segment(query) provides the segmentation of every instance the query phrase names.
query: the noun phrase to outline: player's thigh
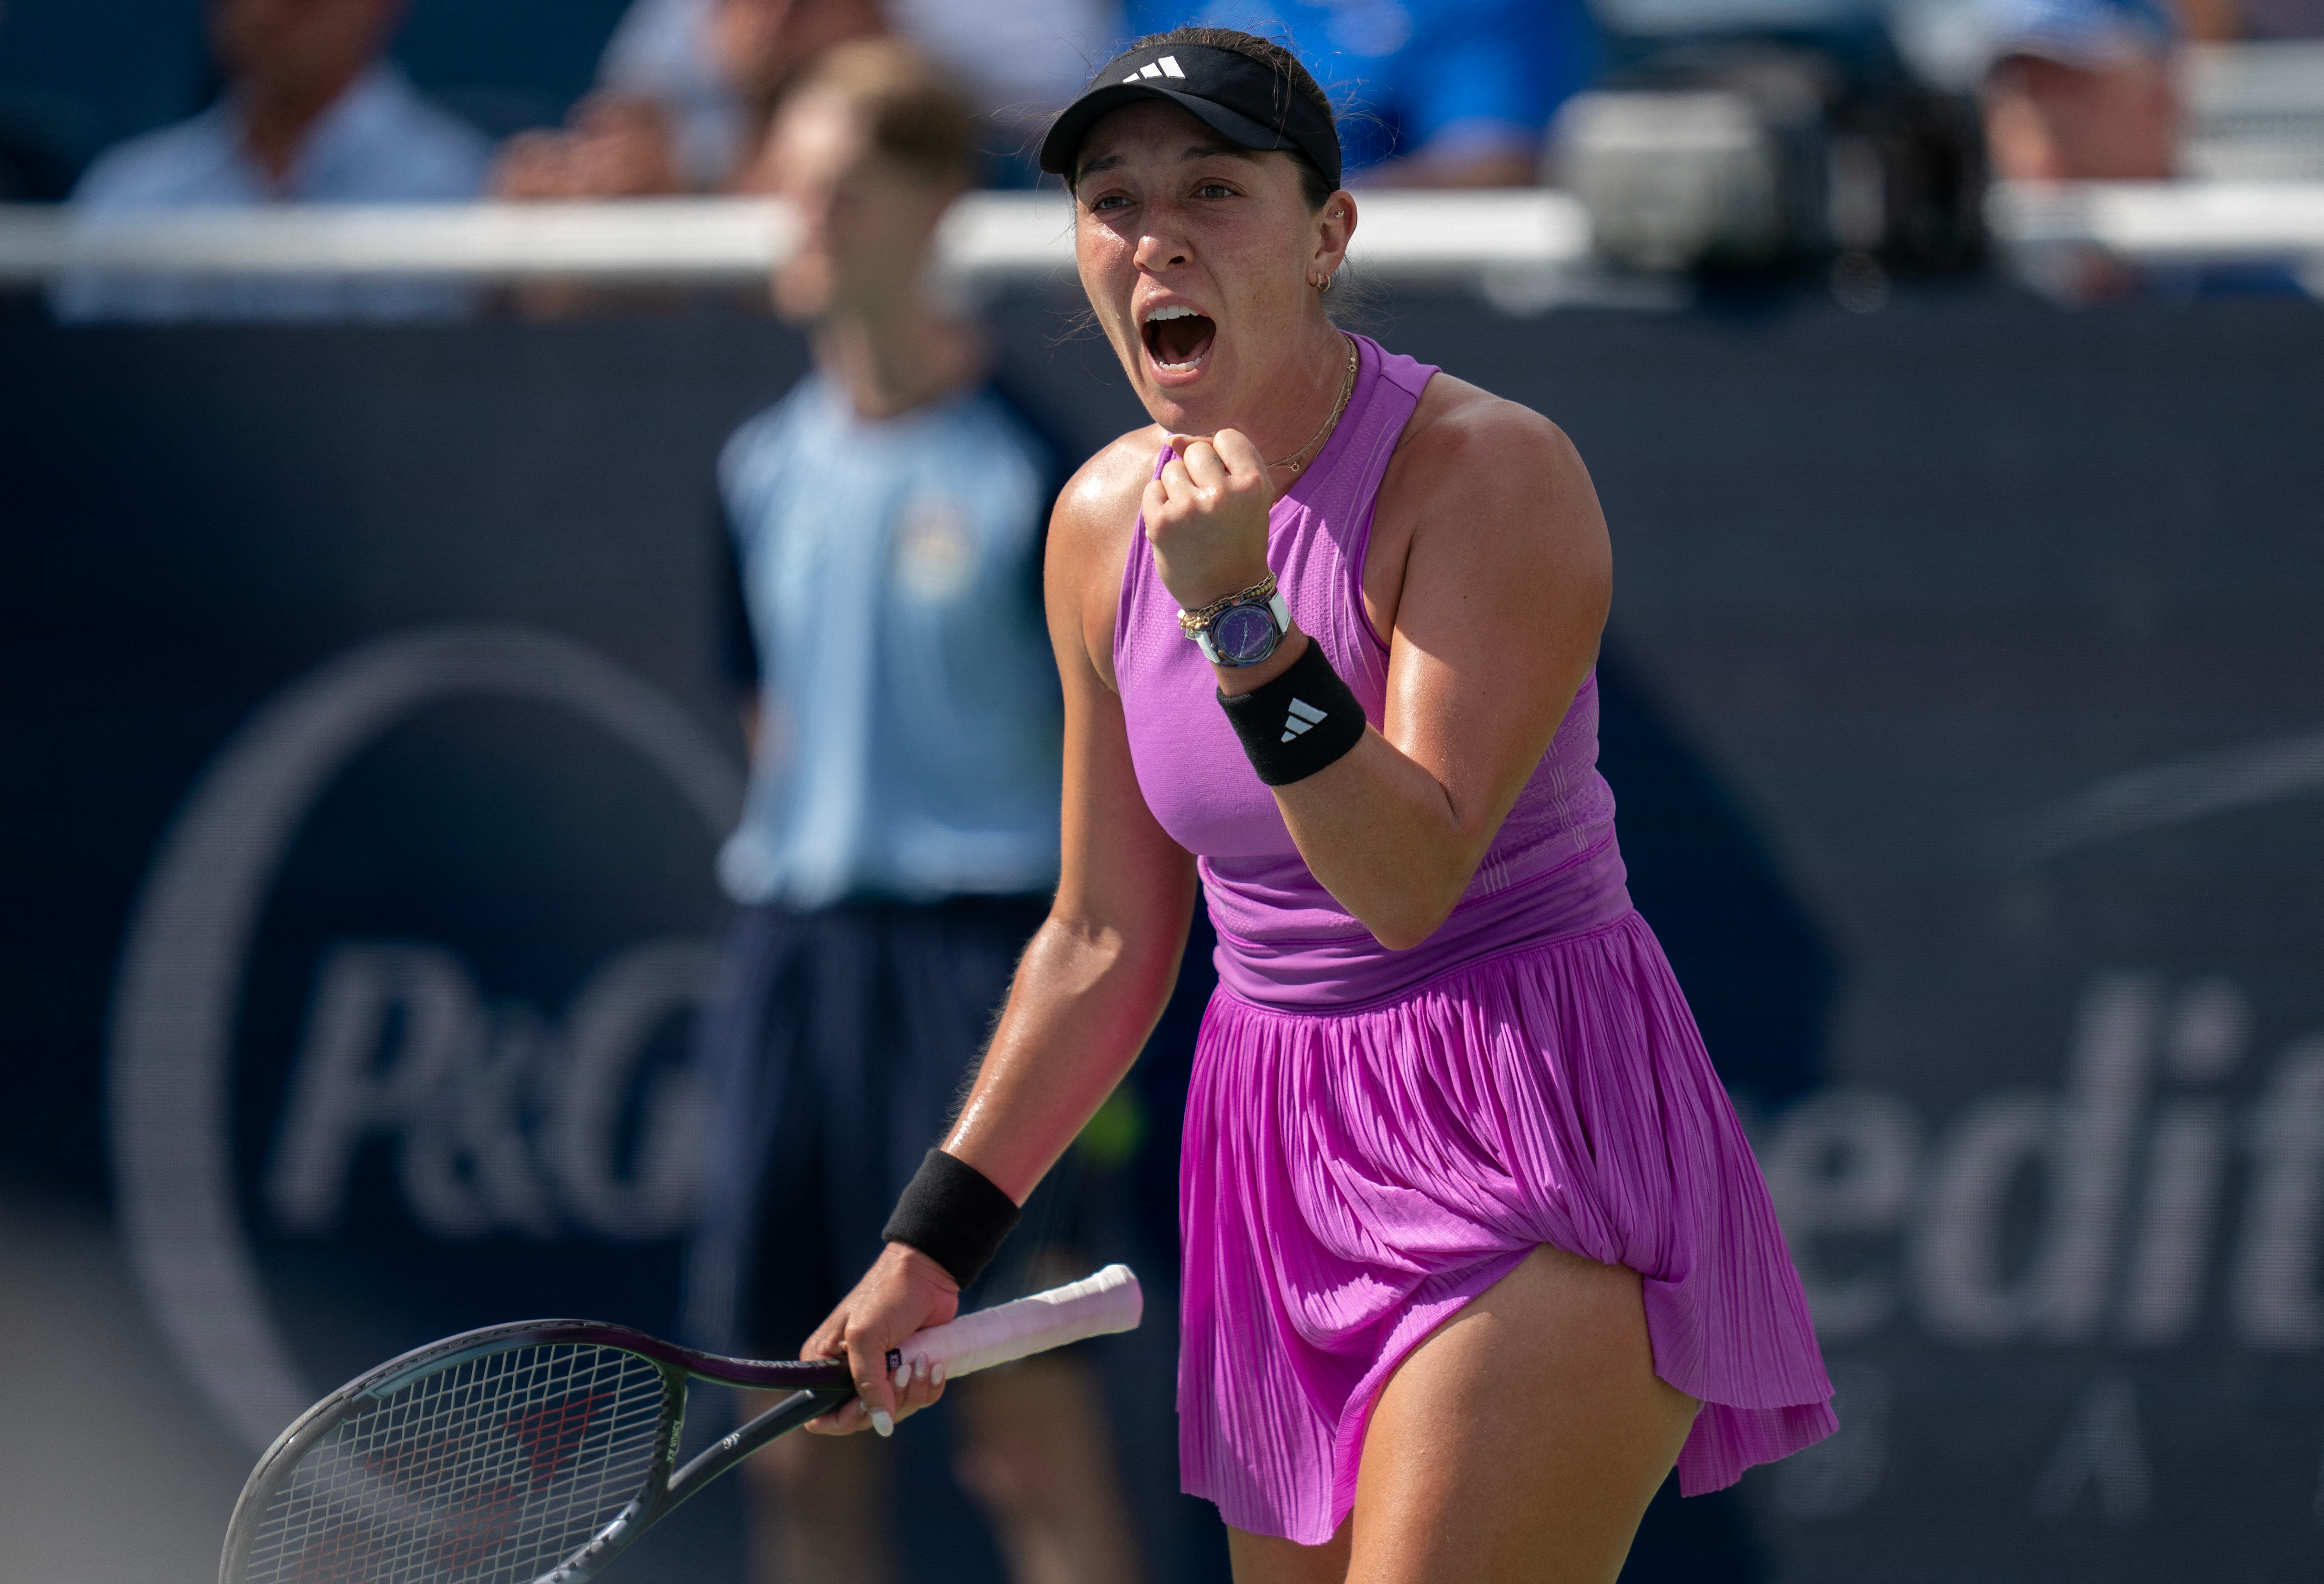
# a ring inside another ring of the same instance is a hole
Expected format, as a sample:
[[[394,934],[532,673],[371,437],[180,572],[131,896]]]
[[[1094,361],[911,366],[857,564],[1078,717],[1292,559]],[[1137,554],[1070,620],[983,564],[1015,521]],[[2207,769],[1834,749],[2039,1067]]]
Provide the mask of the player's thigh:
[[[1383,1388],[1369,1426],[1359,1478],[1348,1584],[1412,1584],[1453,1578],[1511,1584],[1609,1584],[1617,1577],[1643,1511],[1674,1464],[1700,1404],[1654,1375],[1638,1275],[1543,1246],[1418,1345]]]
[[[1341,1584],[1347,1575],[1350,1554],[1350,1524],[1344,1521],[1333,1537],[1323,1544],[1307,1547],[1281,1537],[1260,1535],[1228,1526],[1229,1550],[1234,1584]]]

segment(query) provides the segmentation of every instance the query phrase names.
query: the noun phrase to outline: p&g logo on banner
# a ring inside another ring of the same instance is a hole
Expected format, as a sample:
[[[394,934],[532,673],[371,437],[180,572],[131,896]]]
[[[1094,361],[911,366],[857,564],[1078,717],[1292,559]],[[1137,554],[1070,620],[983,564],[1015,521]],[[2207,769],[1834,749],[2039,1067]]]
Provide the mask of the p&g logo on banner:
[[[707,988],[711,855],[740,809],[742,779],[728,756],[669,698],[592,650],[535,630],[463,627],[397,635],[349,651],[264,704],[215,758],[181,807],[152,868],[127,933],[114,1009],[110,1079],[117,1222],[153,1316],[215,1412],[247,1442],[262,1446],[328,1386],[365,1362],[460,1326],[568,1307],[667,1326],[676,1299],[678,1239],[695,1213],[702,1103],[687,1061],[686,1028]]]

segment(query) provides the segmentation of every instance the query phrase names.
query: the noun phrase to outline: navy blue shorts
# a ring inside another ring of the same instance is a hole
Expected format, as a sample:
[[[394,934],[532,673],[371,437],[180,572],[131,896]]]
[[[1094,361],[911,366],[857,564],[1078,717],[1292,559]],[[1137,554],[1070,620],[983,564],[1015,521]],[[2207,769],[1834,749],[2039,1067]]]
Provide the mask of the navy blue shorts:
[[[717,1134],[696,1266],[694,1285],[696,1303],[710,1298],[705,1340],[757,1357],[796,1358],[804,1341],[881,1252],[880,1228],[927,1151],[939,1140],[972,1077],[1026,943],[1047,915],[1047,897],[959,898],[930,905],[856,901],[804,912],[763,906],[737,910],[726,935],[718,984],[701,1026],[698,1059],[715,1096]],[[1069,1151],[1027,1204],[1024,1220],[963,1303],[975,1308],[1084,1274],[1069,1250],[1085,1239],[1074,1156]]]

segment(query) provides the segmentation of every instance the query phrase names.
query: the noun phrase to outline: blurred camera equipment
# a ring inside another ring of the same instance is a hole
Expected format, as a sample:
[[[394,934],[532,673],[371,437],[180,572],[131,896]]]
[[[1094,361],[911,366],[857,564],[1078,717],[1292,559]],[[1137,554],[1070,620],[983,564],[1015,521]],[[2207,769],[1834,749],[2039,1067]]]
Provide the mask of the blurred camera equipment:
[[[1614,262],[1649,272],[1785,272],[1823,269],[1847,307],[1876,307],[1888,274],[1961,272],[1982,262],[1985,240],[1981,212],[1987,170],[1975,99],[1916,80],[1877,16],[1835,12],[1826,18],[1757,26],[1739,9],[1623,1],[1602,9],[1610,57],[1603,87],[1569,101],[1552,135],[1556,173],[1589,211],[1598,251]]]

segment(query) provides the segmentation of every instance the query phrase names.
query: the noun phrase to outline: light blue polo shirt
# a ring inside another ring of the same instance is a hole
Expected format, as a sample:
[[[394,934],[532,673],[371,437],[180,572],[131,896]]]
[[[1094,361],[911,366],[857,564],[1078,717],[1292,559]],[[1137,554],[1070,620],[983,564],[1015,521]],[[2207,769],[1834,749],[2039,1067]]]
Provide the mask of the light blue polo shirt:
[[[866,896],[924,902],[954,895],[1046,892],[1057,879],[1063,706],[1040,605],[1038,560],[1053,492],[1049,456],[1022,421],[991,391],[973,391],[887,420],[862,419],[833,382],[810,374],[779,404],[748,421],[727,442],[718,476],[760,669],[761,741],[742,822],[719,855],[720,881],[735,901],[806,908]]]
[[[476,198],[486,175],[492,147],[484,134],[423,98],[397,69],[383,62],[364,72],[316,121],[279,190],[245,149],[238,115],[229,97],[193,118],[130,140],[103,153],[84,176],[69,200],[73,212],[91,219],[167,210],[247,208],[277,204],[462,203]],[[465,311],[474,294],[457,284],[378,278],[219,277],[81,274],[60,281],[51,297],[62,319],[302,319],[441,318]]]

